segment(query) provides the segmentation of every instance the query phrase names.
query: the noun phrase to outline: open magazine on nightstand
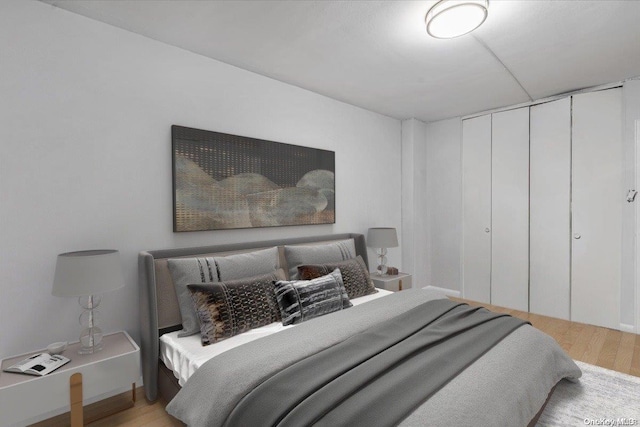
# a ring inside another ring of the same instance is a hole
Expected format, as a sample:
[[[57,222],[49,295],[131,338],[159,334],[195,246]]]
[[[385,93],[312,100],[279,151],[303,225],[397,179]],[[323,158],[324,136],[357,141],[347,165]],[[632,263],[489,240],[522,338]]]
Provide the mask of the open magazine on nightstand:
[[[53,371],[69,362],[70,359],[61,355],[51,355],[45,352],[33,355],[9,367],[4,369],[4,371],[38,376],[43,376]]]

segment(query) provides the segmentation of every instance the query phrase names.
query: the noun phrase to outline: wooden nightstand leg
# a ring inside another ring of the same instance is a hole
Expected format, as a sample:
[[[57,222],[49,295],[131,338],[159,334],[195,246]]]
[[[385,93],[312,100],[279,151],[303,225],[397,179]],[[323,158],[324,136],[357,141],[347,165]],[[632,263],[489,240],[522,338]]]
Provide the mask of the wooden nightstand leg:
[[[83,402],[82,379],[82,373],[75,373],[70,378],[70,409],[71,427],[83,427]]]
[[[135,404],[136,401],[136,382],[132,383],[132,400]]]

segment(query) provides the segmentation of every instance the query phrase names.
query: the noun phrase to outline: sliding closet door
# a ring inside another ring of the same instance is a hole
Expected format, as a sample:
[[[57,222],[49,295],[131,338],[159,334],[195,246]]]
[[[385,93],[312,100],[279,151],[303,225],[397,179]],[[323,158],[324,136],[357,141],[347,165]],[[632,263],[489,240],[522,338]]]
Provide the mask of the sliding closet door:
[[[528,311],[529,307],[528,283],[529,279],[529,107],[492,114],[492,207],[491,304]]]
[[[619,329],[620,325],[619,304],[621,268],[621,213],[624,194],[621,181],[622,149],[622,110],[621,88],[601,91],[573,96],[572,161],[572,247],[571,320]]]
[[[463,202],[463,250],[462,258],[463,296],[468,299],[486,303],[490,303],[491,269],[491,158],[491,114],[471,119],[463,120],[462,166]]]
[[[570,97],[556,101],[532,106],[530,110],[530,312],[570,320],[570,261],[571,239],[570,231],[571,173],[571,102]]]

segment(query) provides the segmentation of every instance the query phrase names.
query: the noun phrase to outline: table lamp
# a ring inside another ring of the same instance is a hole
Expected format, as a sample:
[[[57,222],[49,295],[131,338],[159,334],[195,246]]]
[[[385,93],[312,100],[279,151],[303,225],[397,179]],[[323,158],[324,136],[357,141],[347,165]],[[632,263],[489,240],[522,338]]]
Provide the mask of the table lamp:
[[[91,354],[103,349],[102,339],[103,333],[97,325],[98,315],[96,309],[100,303],[102,293],[118,289],[124,286],[124,280],[120,263],[119,251],[115,250],[90,250],[65,253],[58,255],[52,292],[53,296],[66,297],[78,297],[79,303],[84,310],[78,319],[83,328],[80,337],[81,347],[77,353],[81,354]]]
[[[377,248],[376,253],[378,254],[379,264],[376,273],[379,275],[385,275],[387,272],[387,268],[386,264],[387,260],[386,256],[387,252],[387,248],[398,246],[398,242],[396,230],[395,228],[385,227],[380,227],[376,228],[369,228],[367,238],[367,246],[374,248]]]

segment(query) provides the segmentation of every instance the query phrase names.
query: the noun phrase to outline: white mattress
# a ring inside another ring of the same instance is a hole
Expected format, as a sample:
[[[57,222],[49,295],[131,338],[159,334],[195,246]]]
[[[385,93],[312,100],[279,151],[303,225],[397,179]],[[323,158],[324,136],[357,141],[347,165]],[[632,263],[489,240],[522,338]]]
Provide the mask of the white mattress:
[[[180,385],[183,386],[192,374],[204,363],[215,356],[240,345],[294,326],[284,326],[280,323],[273,323],[266,326],[255,329],[208,346],[202,346],[200,334],[178,338],[178,331],[165,334],[160,337],[160,358],[168,368],[172,370]],[[379,288],[377,293],[357,298],[351,300],[354,306],[391,294],[392,292]]]

